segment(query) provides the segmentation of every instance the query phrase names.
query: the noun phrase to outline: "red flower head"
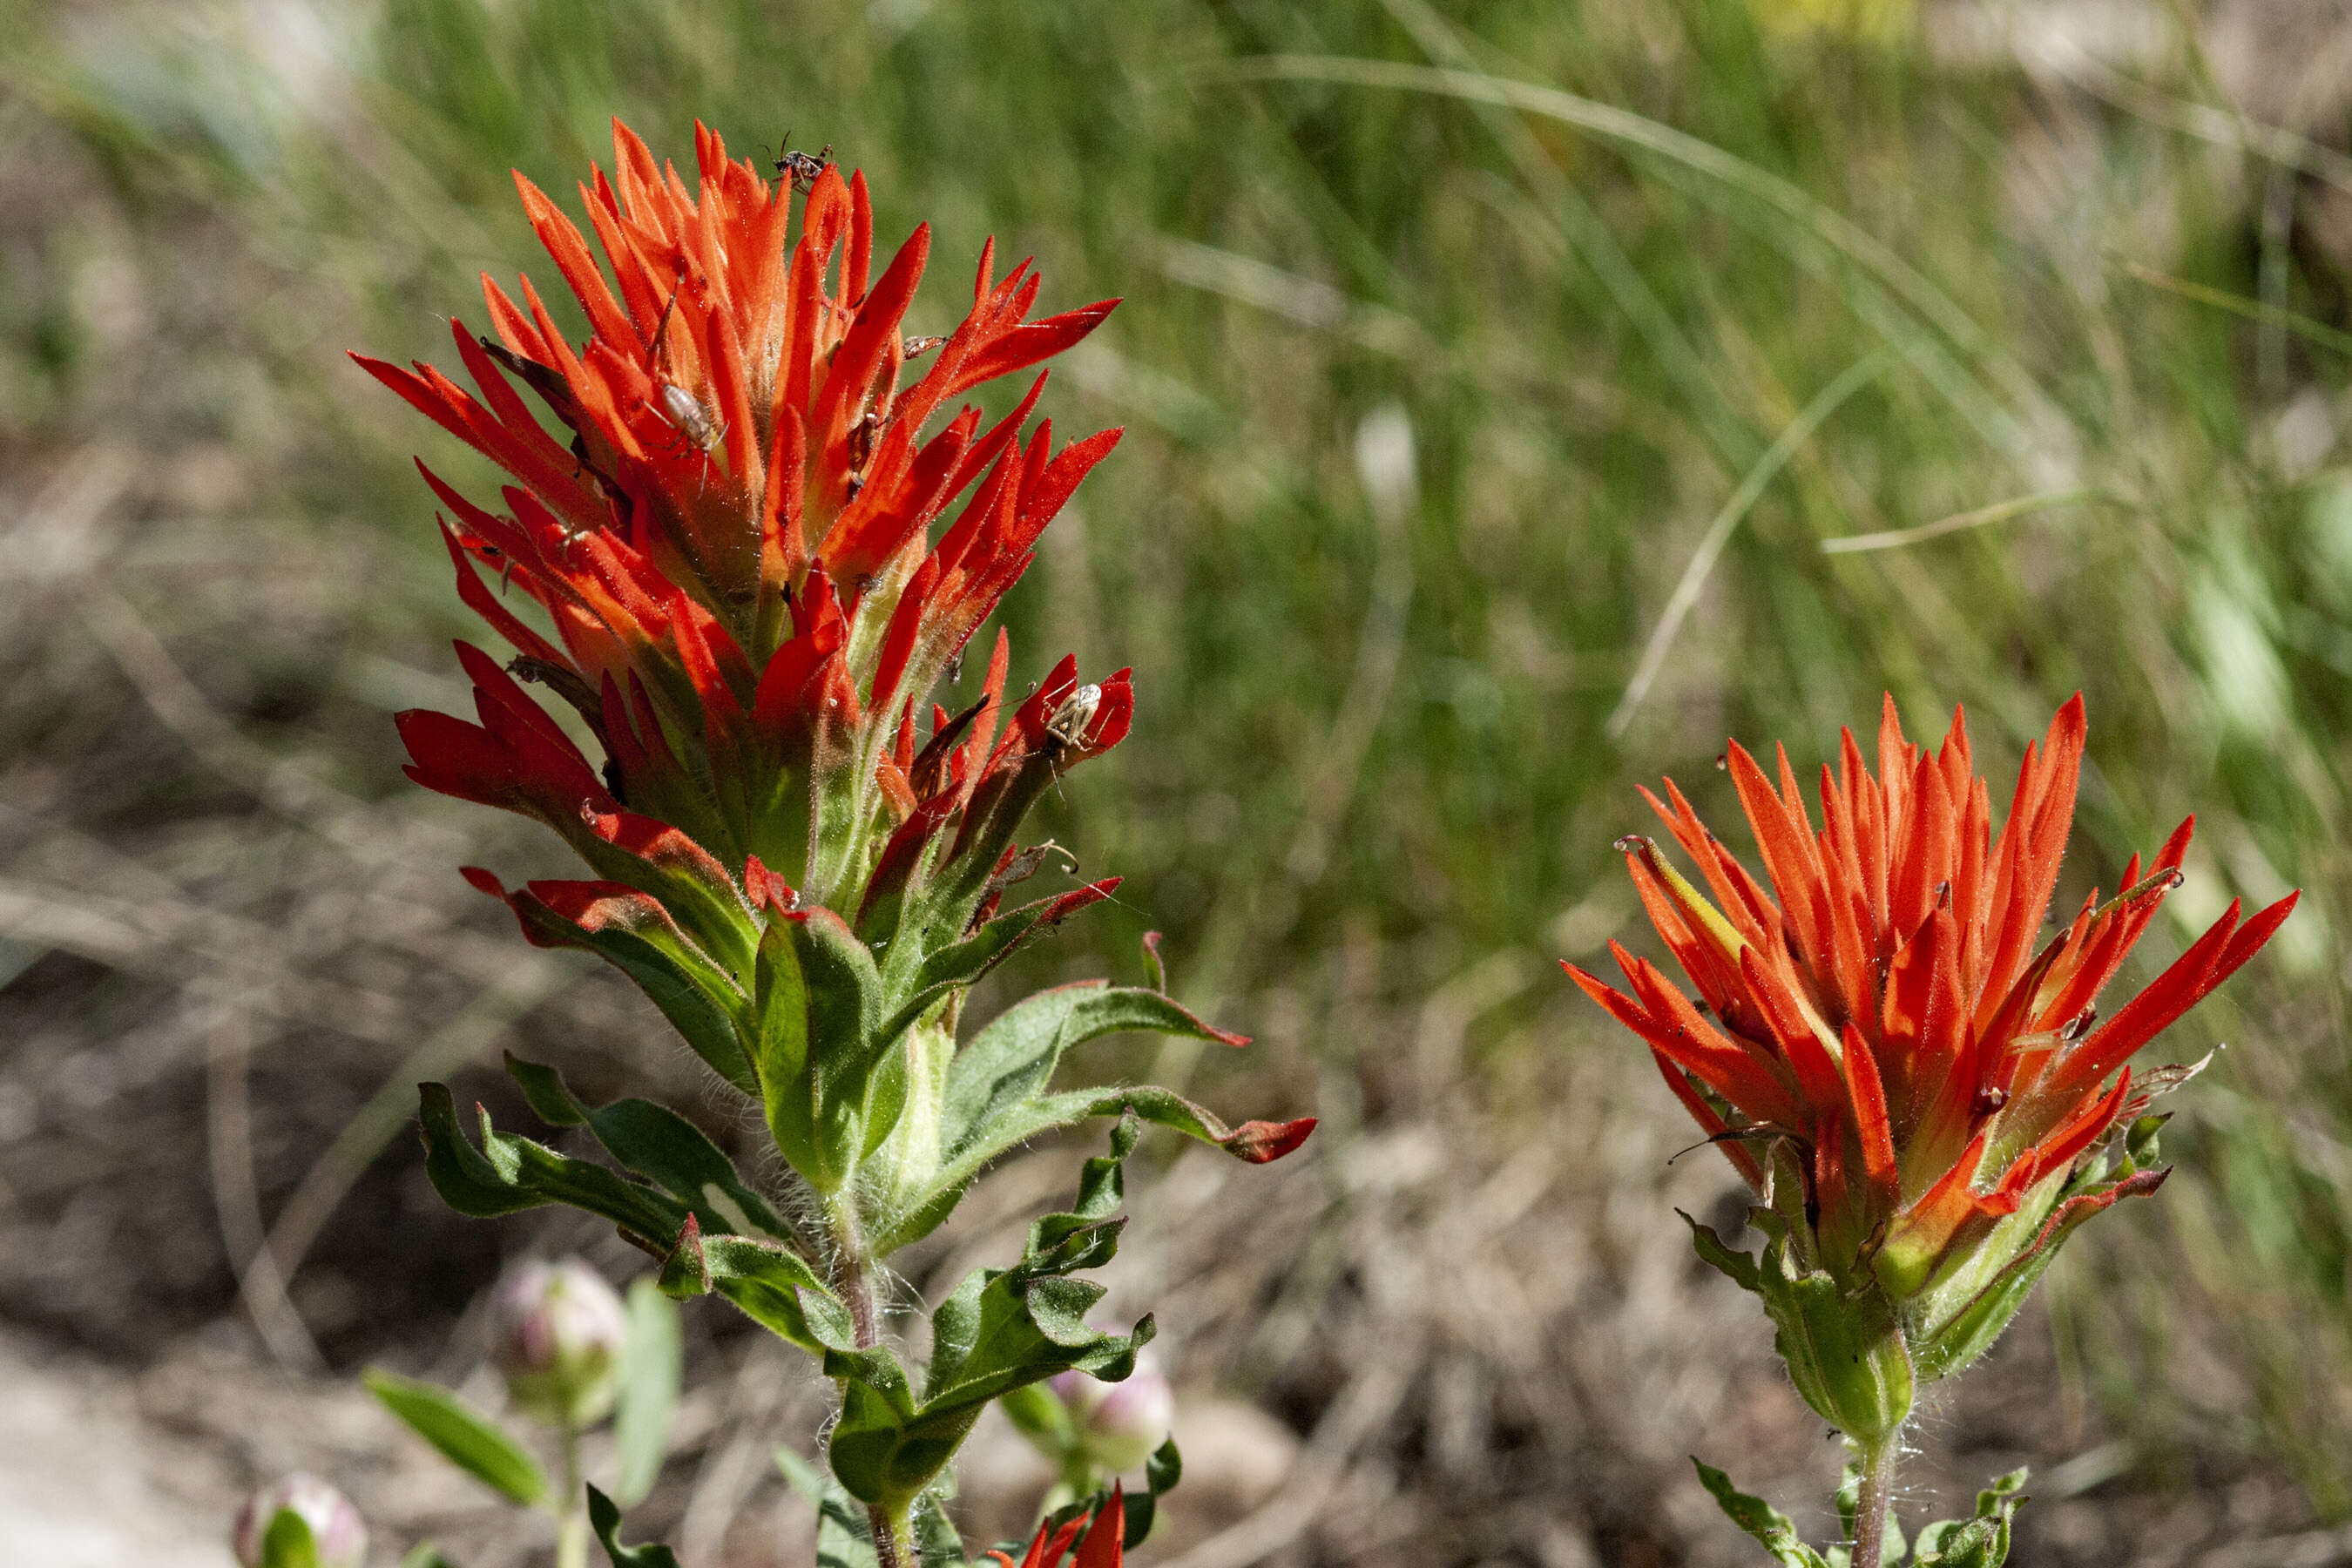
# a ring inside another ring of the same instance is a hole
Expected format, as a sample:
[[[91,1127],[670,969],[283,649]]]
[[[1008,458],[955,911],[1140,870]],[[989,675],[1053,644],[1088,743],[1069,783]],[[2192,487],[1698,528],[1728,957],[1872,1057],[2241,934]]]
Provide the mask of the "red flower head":
[[[611,276],[598,268],[581,233],[530,180],[516,176],[530,219],[586,316],[591,336],[575,348],[525,279],[521,304],[484,278],[493,339],[452,323],[456,347],[478,395],[430,367],[358,363],[512,476],[499,512],[478,507],[430,472],[462,595],[517,652],[507,671],[546,687],[573,709],[605,753],[596,769],[489,658],[468,652],[482,723],[404,714],[415,776],[432,788],[538,816],[599,859],[583,810],[643,812],[682,830],[738,880],[753,856],[817,902],[854,901],[876,841],[917,812],[913,772],[924,697],[1029,563],[1038,535],[1119,435],[1108,430],[1055,450],[1049,421],[1022,434],[1046,377],[992,426],[958,398],[1078,342],[1108,315],[1110,300],[1032,321],[1040,282],[1025,262],[1000,281],[984,249],[968,312],[942,337],[904,331],[929,253],[929,227],[918,227],[877,279],[867,187],[827,164],[809,182],[797,235],[790,233],[794,184],[771,183],[698,126],[698,194],[616,121],[614,171],[580,190]],[[1004,676],[1001,667],[959,729],[959,767],[988,758]],[[543,611],[543,633],[509,607],[512,589]],[[534,393],[570,435],[551,436],[520,389]],[[1066,766],[1115,742],[1117,735],[1057,758]]]
[[[461,596],[515,651],[507,664],[461,643],[476,719],[415,710],[398,716],[413,777],[434,790],[534,816],[568,839],[595,877],[509,887],[486,869],[467,877],[511,907],[532,942],[591,949],[630,973],[715,1071],[763,1102],[785,1161],[824,1194],[839,1193],[861,1171],[908,1207],[887,1217],[903,1231],[937,1224],[1005,1116],[1032,1116],[1027,1132],[1126,1108],[1116,1093],[1037,1103],[1052,1062],[986,1104],[955,1105],[954,1147],[942,1135],[959,1002],[971,984],[1021,943],[1113,891],[1115,878],[1000,912],[1003,893],[1042,864],[1013,839],[1025,811],[1065,771],[1118,744],[1133,718],[1128,671],[1084,682],[1068,658],[1008,715],[1009,644],[999,631],[976,700],[952,713],[927,699],[1031,560],[1038,535],[1118,437],[1107,430],[1055,449],[1049,422],[1024,434],[1046,377],[992,426],[959,398],[1078,342],[1109,313],[1108,301],[1032,321],[1041,285],[1025,261],[1000,280],[984,247],[968,310],[943,336],[906,333],[930,241],[919,226],[876,278],[873,217],[864,179],[793,154],[773,184],[697,127],[698,192],[616,121],[614,170],[580,189],[607,272],[554,204],[518,174],[525,210],[587,320],[586,342],[569,341],[527,279],[520,303],[485,278],[492,338],[452,328],[473,392],[426,365],[360,364],[513,477],[492,511],[427,470]],[[1164,1090],[1149,1090],[1139,1112],[1261,1161],[1294,1146],[1310,1123],[1228,1125]],[[1097,1007],[1108,1022],[1234,1040],[1157,996]],[[569,727],[541,706],[534,685],[572,710]],[[551,435],[531,396],[569,433]]]
[[[1825,1271],[1844,1288],[1867,1280],[1896,1312],[1927,1376],[1955,1369],[1990,1342],[2066,1229],[2122,1195],[2153,1188],[2163,1173],[2126,1169],[2116,1181],[2096,1181],[2090,1158],[2147,1104],[2125,1062],[2261,949],[2294,905],[2294,894],[2242,922],[2237,903],[2146,991],[2102,1015],[2099,997],[2180,877],[2192,823],[2182,823],[2145,876],[2135,856],[2114,899],[2089,896],[2066,929],[2035,950],[2072,821],[2085,728],[2080,695],[2061,709],[2039,748],[2029,747],[2000,834],[1959,715],[1936,754],[1905,741],[1890,696],[1884,710],[1874,778],[1848,731],[1837,773],[1821,769],[1822,828],[1814,828],[1784,749],[1778,755],[1779,785],[1735,742],[1727,763],[1765,861],[1769,891],[1707,830],[1670,780],[1665,803],[1644,792],[1714,896],[1702,895],[1646,837],[1621,842],[1644,909],[1699,996],[1689,1000],[1653,964],[1612,943],[1631,995],[1570,964],[1579,986],[1648,1043],[1670,1087],[1740,1173],[1784,1216],[1794,1267]]]

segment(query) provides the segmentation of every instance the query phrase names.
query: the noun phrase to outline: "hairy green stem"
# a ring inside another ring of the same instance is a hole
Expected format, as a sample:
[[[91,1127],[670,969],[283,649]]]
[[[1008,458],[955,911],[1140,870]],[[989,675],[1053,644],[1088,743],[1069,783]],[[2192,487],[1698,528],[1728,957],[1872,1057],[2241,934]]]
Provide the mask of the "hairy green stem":
[[[856,1347],[866,1350],[880,1342],[879,1311],[871,1281],[874,1267],[856,1213],[854,1198],[845,1190],[827,1198],[826,1214],[833,1244],[832,1269],[834,1289],[850,1311]],[[911,1568],[901,1559],[900,1542],[913,1540],[908,1519],[894,1516],[880,1505],[869,1505],[868,1513],[878,1568]]]
[[[1895,1474],[1899,1455],[1901,1436],[1899,1429],[1862,1452],[1855,1523],[1855,1539],[1851,1561],[1852,1568],[1879,1568],[1894,1491]]]

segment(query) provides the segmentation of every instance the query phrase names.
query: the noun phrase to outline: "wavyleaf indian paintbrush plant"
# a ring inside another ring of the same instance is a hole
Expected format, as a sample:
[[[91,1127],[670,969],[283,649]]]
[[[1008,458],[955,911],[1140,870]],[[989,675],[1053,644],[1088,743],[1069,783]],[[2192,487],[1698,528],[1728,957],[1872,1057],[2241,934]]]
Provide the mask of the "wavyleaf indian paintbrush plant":
[[[1764,1301],[1792,1380],[1810,1405],[1845,1434],[1857,1457],[1853,1563],[1877,1564],[1900,1434],[1919,1386],[1958,1372],[1992,1344],[2069,1234],[2097,1212],[2162,1184],[2149,1101],[2194,1070],[2168,1068],[2136,1078],[2127,1060],[2255,954],[2294,909],[2294,893],[2245,920],[2236,902],[2145,991],[2103,1011],[2103,994],[2181,878],[2194,818],[2180,824],[2145,874],[2135,855],[2112,899],[2093,892],[2054,938],[2040,939],[2073,818],[2084,739],[2084,706],[2077,694],[2027,752],[2000,832],[1959,713],[1935,753],[1905,741],[1891,696],[1885,704],[1874,777],[1849,730],[1835,774],[1822,766],[1816,829],[1784,748],[1773,779],[1735,742],[1725,761],[1765,862],[1769,889],[1726,850],[1670,780],[1664,801],[1643,792],[1706,886],[1703,893],[1645,837],[1621,840],[1641,902],[1697,997],[1688,997],[1654,964],[1612,943],[1630,994],[1570,964],[1576,984],[1649,1045],[1668,1085],[1757,1195],[1761,1257],[1736,1251],[1706,1226],[1692,1225],[1701,1256]]]
[[[1145,1120],[1264,1163],[1297,1147],[1312,1121],[1228,1124],[1163,1089],[1049,1089],[1063,1053],[1100,1035],[1138,1028],[1242,1045],[1152,989],[1082,983],[1027,997],[966,1038],[960,1017],[968,989],[1020,947],[1114,890],[1112,879],[1007,909],[1006,894],[1046,858],[1016,840],[1025,812],[1062,774],[1119,744],[1134,716],[1127,670],[1083,680],[1068,658],[1014,703],[1008,638],[996,634],[974,699],[952,711],[929,699],[1030,561],[1039,536],[1119,433],[1055,445],[1048,420],[1030,426],[1045,375],[993,424],[960,398],[1084,339],[1113,301],[1032,319],[1042,284],[1025,261],[1000,279],[984,247],[961,318],[936,335],[908,333],[930,244],[920,226],[879,269],[866,184],[821,159],[789,154],[772,181],[697,126],[697,192],[616,121],[614,166],[579,190],[604,265],[557,205],[518,174],[524,206],[589,327],[575,344],[526,279],[520,301],[485,277],[489,336],[452,326],[470,391],[430,365],[360,364],[509,476],[496,506],[478,504],[425,467],[461,597],[513,650],[505,659],[459,644],[476,714],[402,713],[411,777],[436,791],[534,817],[569,843],[593,875],[511,887],[479,867],[464,875],[510,907],[531,942],[594,952],[635,980],[721,1081],[758,1107],[790,1183],[774,1191],[747,1178],[686,1118],[643,1100],[585,1107],[550,1068],[509,1062],[540,1118],[585,1133],[629,1175],[490,1126],[467,1138],[446,1087],[423,1089],[429,1173],[453,1206],[486,1216],[562,1202],[602,1215],[661,1262],[663,1289],[682,1297],[715,1291],[824,1363],[843,1395],[828,1453],[836,1483],[868,1510],[872,1550],[895,1568],[956,1448],[989,1401],[1069,1369],[1123,1378],[1152,1327],[1105,1333],[1084,1321],[1103,1288],[1074,1277],[1110,1259],[1118,1237],[1119,1163]],[[884,1259],[936,1227],[995,1156],[1095,1116],[1119,1116],[1109,1158],[1089,1161],[1073,1209],[1039,1221],[1019,1261],[973,1275],[936,1307],[919,1375],[891,1349]]]

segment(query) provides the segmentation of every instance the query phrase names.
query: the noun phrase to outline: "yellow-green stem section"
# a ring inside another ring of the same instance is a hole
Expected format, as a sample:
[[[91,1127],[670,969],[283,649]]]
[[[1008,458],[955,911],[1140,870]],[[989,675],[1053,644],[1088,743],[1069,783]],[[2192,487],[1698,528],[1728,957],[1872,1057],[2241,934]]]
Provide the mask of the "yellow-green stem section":
[[[585,1509],[580,1462],[580,1435],[576,1426],[567,1419],[561,1431],[562,1489],[558,1508],[558,1532],[555,1568],[587,1568],[590,1531]]]

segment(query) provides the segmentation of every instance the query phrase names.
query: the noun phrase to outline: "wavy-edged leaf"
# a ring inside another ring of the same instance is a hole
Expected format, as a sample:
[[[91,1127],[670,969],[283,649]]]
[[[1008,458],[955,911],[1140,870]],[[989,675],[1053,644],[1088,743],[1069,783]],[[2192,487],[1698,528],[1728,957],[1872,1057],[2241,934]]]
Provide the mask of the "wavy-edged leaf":
[[[420,1084],[420,1128],[426,1149],[426,1171],[437,1194],[455,1209],[472,1217],[495,1217],[555,1202],[579,1208],[611,1221],[628,1235],[657,1247],[660,1238],[675,1236],[688,1215],[688,1207],[648,1186],[634,1184],[604,1167],[571,1158],[518,1135],[496,1131],[486,1110],[478,1106],[483,1143],[478,1150],[457,1125],[452,1097],[446,1084]]]
[[[693,1123],[667,1107],[643,1099],[625,1099],[591,1110],[572,1096],[558,1069],[521,1060],[509,1053],[504,1063],[537,1114],[555,1125],[586,1125],[605,1151],[624,1167],[651,1181],[693,1209],[704,1232],[744,1232],[747,1226],[781,1239],[798,1240],[796,1234],[764,1197],[742,1181],[732,1162]]]
[[[521,1444],[448,1391],[435,1384],[372,1368],[362,1374],[365,1386],[388,1409],[453,1463],[515,1503],[533,1507],[548,1500],[547,1482],[537,1462]]]
[[[2014,1511],[2027,1500],[2022,1489],[2029,1474],[2021,1468],[2002,1476],[1979,1493],[1975,1513],[1970,1520],[1941,1521],[1924,1527],[1919,1535],[1915,1563],[1921,1568],[1998,1568],[2007,1560]]]
[[[818,1511],[816,1568],[877,1568],[878,1557],[872,1537],[870,1520],[866,1509],[856,1502],[832,1477],[824,1475],[815,1502]]]
[[[730,1235],[702,1236],[690,1215],[682,1228],[663,1275],[662,1288],[668,1295],[684,1296],[715,1290],[760,1324],[792,1343],[817,1356],[837,1355],[854,1350],[854,1329],[850,1314],[803,1257],[792,1250],[754,1238]]]
[[[1140,1127],[1129,1116],[1113,1133],[1110,1155],[1088,1161],[1074,1208],[1036,1221],[1024,1259],[1009,1269],[980,1269],[965,1279],[932,1313],[932,1352],[919,1398],[894,1357],[880,1349],[828,1356],[826,1371],[845,1382],[844,1410],[828,1447],[833,1470],[854,1497],[897,1512],[941,1474],[990,1400],[1072,1367],[1115,1383],[1131,1373],[1137,1352],[1153,1337],[1153,1321],[1146,1316],[1129,1335],[1102,1333],[1084,1320],[1104,1293],[1100,1285],[1069,1277],[1075,1270],[1097,1267],[1115,1255],[1121,1220],[1110,1216],[1121,1199],[1120,1162],[1134,1147]]]
[[[1265,1163],[1288,1153],[1303,1143],[1317,1123],[1313,1117],[1284,1121],[1252,1121],[1233,1128],[1203,1108],[1167,1089],[1152,1086],[1129,1086],[1068,1091],[1030,1100],[1000,1112],[952,1151],[934,1180],[876,1236],[875,1246],[885,1254],[926,1236],[946,1217],[970,1184],[991,1162],[1029,1140],[1097,1117],[1132,1111],[1143,1121],[1173,1129],[1252,1163]]]
[[[2013,1318],[2067,1237],[2090,1217],[2128,1196],[2152,1194],[2168,1178],[2169,1167],[2137,1171],[2116,1179],[2077,1184],[2054,1207],[2028,1247],[2008,1263],[1971,1298],[1918,1339],[1916,1356],[1922,1381],[1931,1381],[1958,1372],[1989,1349]]]
[[[1133,1552],[1148,1539],[1155,1521],[1159,1498],[1175,1488],[1181,1479],[1181,1458],[1172,1436],[1146,1459],[1146,1490],[1130,1493],[1118,1481],[1048,1511],[1041,1522],[1040,1530],[1057,1533],[1075,1522],[1092,1517],[1099,1519],[1116,1500],[1121,1521],[1120,1552]],[[1016,1541],[998,1549],[1008,1556],[1024,1549]]]
[[[893,1039],[953,991],[970,987],[1043,930],[1050,931],[1069,915],[1108,896],[1119,879],[1108,879],[1056,897],[1037,900],[992,919],[970,936],[940,948],[925,955],[880,1033]]]
[[[576,948],[596,953],[626,973],[711,1068],[749,1094],[758,1090],[737,1020],[748,1016],[748,999],[735,978],[676,923],[658,899],[620,882],[538,881],[509,892],[488,872],[469,868],[466,874],[475,886],[509,904],[534,945]]]
[[[961,1534],[949,1516],[943,1502],[943,1489],[934,1489],[924,1493],[916,1502],[912,1518],[916,1552],[921,1568],[960,1568],[967,1560]]]
[[[1822,1557],[1801,1540],[1791,1521],[1762,1500],[1739,1492],[1724,1473],[1693,1458],[1693,1462],[1702,1484],[1714,1497],[1727,1518],[1766,1549],[1781,1568],[1830,1568]]]
[[[1147,1031],[1235,1046],[1246,1045],[1248,1038],[1216,1029],[1156,990],[1112,986],[1099,979],[1041,991],[1008,1007],[959,1050],[950,1069],[944,1131],[950,1152],[987,1128],[992,1119],[1045,1089],[1064,1052],[1104,1036],[1125,1031]]]
[[[1183,1461],[1172,1435],[1146,1460],[1145,1474],[1146,1490],[1125,1497],[1126,1512],[1122,1551],[1132,1551],[1143,1544],[1156,1523],[1157,1500],[1181,1484]]]
[[[1825,1270],[1790,1266],[1790,1229],[1786,1216],[1770,1207],[1755,1207],[1748,1216],[1768,1241],[1759,1258],[1731,1248],[1711,1229],[1683,1214],[1701,1258],[1759,1299],[1776,1326],[1775,1345],[1796,1388],[1812,1409],[1856,1441],[1892,1434],[1910,1413],[1919,1378],[1890,1307],[1877,1292],[1851,1292]]]
[[[591,1526],[614,1568],[679,1568],[675,1555],[668,1547],[652,1542],[633,1547],[622,1546],[617,1538],[622,1511],[606,1494],[590,1483],[586,1489]]]
[[[818,1511],[816,1568],[875,1568],[877,1558],[872,1541],[869,1513],[827,1470],[785,1447],[777,1447],[772,1458],[789,1485]],[[915,1558],[922,1568],[961,1568],[966,1560],[961,1538],[946,1513],[942,1500],[947,1489],[936,1487],[917,1500],[913,1515]]]

